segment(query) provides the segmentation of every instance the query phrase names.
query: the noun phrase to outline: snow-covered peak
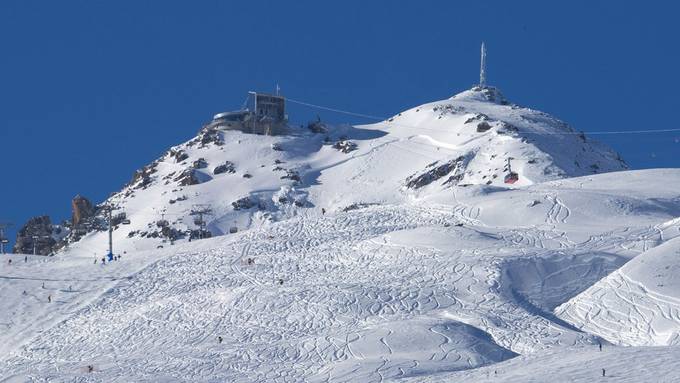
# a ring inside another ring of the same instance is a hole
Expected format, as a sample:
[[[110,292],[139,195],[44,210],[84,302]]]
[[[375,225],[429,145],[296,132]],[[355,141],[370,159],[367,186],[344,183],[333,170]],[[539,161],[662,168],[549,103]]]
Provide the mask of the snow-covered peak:
[[[563,122],[547,114],[508,103],[497,88],[475,87],[451,98],[417,106],[376,124],[352,126],[330,126],[315,122],[304,128],[290,128],[289,134],[274,136],[249,134],[234,130],[225,130],[208,124],[191,140],[173,147],[161,157],[136,172],[131,182],[106,202],[115,207],[115,242],[121,251],[153,248],[212,235],[223,235],[288,219],[298,215],[340,211],[375,204],[397,204],[417,199],[449,199],[451,189],[473,185],[477,187],[511,189],[564,178],[626,169],[625,163],[611,150],[586,138]],[[85,246],[102,247],[107,243],[103,231],[84,236]],[[208,209],[210,213],[199,216],[197,211]]]
[[[451,100],[462,101],[473,101],[488,102],[500,104],[508,104],[508,102],[502,93],[499,89],[495,87],[485,86],[486,87],[475,86],[475,87],[457,94],[450,98]]]

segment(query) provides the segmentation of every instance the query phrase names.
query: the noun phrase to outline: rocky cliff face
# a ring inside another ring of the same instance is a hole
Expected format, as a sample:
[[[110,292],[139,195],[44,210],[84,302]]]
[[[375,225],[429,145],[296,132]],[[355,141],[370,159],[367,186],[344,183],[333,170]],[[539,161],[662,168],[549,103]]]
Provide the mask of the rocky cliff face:
[[[74,227],[79,225],[85,220],[94,216],[95,210],[91,202],[86,198],[80,195],[78,195],[72,199],[72,224]]]
[[[55,237],[61,233],[61,228],[52,224],[49,216],[38,216],[30,219],[20,230],[17,234],[16,242],[13,249],[13,253],[31,254],[35,253],[41,255],[48,255],[52,253],[53,249],[57,242]]]

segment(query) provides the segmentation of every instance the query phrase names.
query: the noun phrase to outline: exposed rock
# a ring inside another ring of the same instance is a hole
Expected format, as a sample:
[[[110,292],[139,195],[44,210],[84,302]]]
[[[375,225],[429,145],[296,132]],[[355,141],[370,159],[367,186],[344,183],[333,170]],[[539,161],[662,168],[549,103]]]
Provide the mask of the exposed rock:
[[[31,218],[17,233],[16,241],[13,250],[14,253],[27,254],[33,254],[34,250],[36,254],[43,255],[48,255],[53,253],[53,249],[57,242],[53,237],[54,231],[54,227],[51,222],[49,216],[40,216]]]
[[[177,149],[171,149],[169,152],[170,157],[175,159],[175,163],[179,163],[189,158],[189,156],[185,151],[180,149],[176,150]]]
[[[86,198],[80,195],[78,195],[73,198],[72,203],[72,217],[71,221],[73,226],[77,226],[84,222],[83,221],[92,217],[95,215],[95,211],[94,207],[90,201]]]
[[[215,126],[204,126],[199,132],[195,138],[188,142],[187,146],[193,146],[198,144],[200,148],[213,144],[220,146],[224,145],[224,142],[221,137],[220,133]]]
[[[204,158],[199,158],[199,159],[193,162],[192,164],[192,168],[195,169],[202,169],[207,167],[208,165]]]
[[[480,132],[485,132],[492,128],[491,127],[490,124],[485,121],[481,121],[483,122],[479,122],[477,125],[476,131],[482,133]]]
[[[157,170],[158,161],[155,161],[150,164],[135,172],[132,179],[127,185],[130,186],[134,189],[144,189],[151,184],[152,180],[151,175],[155,173]]]
[[[286,170],[286,175],[285,175],[279,178],[284,179],[290,179],[294,181],[299,182],[301,181],[301,179],[297,171],[293,170]]]
[[[200,182],[199,178],[198,178],[194,169],[189,168],[182,171],[179,176],[174,179],[174,181],[177,181],[180,186],[186,186],[199,184]]]
[[[482,113],[478,113],[468,119],[463,123],[466,124],[477,121],[488,121],[489,119],[490,118],[486,115]]]
[[[249,209],[255,206],[256,206],[256,202],[254,201],[249,197],[245,197],[241,198],[236,201],[232,202],[232,207],[233,205],[234,210],[244,210]]]
[[[219,165],[213,169],[213,174],[216,175],[226,173],[235,173],[235,167],[234,163],[227,161],[226,160],[224,164]]]
[[[357,144],[351,141],[345,140],[344,140],[336,142],[332,147],[344,153],[348,153],[357,149]]]
[[[466,158],[464,155],[435,167],[438,162],[431,163],[427,168],[431,169],[417,176],[415,175],[411,176],[406,179],[406,187],[413,189],[418,189],[428,185],[435,181],[440,179],[448,175],[452,172],[455,173],[444,183],[446,184],[460,181],[463,177],[464,165]]]
[[[184,201],[188,199],[189,198],[185,195],[178,197],[175,199],[170,199],[169,202],[171,204],[173,204],[180,201]]]
[[[462,107],[449,104],[445,104],[447,105],[438,105],[432,108],[434,112],[439,112],[439,114],[438,118],[442,118],[444,116],[448,114],[453,114],[453,115],[462,113],[466,110]]]
[[[365,203],[357,202],[359,203],[354,203],[342,209],[343,212],[347,212],[349,211],[356,210],[376,205],[380,205],[376,203]]]
[[[504,122],[503,123],[501,120],[499,129],[497,131],[498,134],[511,134],[516,133],[520,130],[517,127],[508,123]]]

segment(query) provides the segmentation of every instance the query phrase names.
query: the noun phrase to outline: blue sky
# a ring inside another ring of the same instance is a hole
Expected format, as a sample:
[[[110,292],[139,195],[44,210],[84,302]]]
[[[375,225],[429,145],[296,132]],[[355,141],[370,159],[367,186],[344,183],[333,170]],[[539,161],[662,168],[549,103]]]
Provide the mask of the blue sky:
[[[248,90],[272,90],[278,81],[285,95],[296,99],[373,115],[389,115],[425,102],[441,99],[470,87],[478,80],[479,43],[486,40],[488,48],[488,83],[499,87],[511,101],[553,114],[583,131],[680,128],[673,115],[678,106],[680,56],[676,20],[680,6],[667,2],[572,1],[566,2],[527,1],[519,2],[495,1],[461,2],[443,1],[339,1],[182,2],[166,1],[6,1],[0,2],[0,158],[3,164],[0,191],[0,219],[21,225],[31,216],[48,214],[56,221],[70,217],[70,198],[80,193],[98,203],[129,180],[134,171],[157,157],[168,148],[190,138],[216,112],[240,107]],[[595,136],[617,150],[632,168],[680,167],[680,133],[648,135]],[[292,106],[288,109],[292,121],[303,123],[319,114],[325,121],[363,123],[362,119]]]

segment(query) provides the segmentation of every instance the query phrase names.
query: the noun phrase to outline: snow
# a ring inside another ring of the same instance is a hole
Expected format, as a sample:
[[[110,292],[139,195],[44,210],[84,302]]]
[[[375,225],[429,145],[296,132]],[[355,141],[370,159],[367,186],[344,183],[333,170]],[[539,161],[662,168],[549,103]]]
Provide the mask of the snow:
[[[666,345],[680,345],[680,283],[677,278],[680,267],[680,238],[676,237],[643,253],[606,278],[558,308],[557,315],[584,330],[598,335],[615,344],[641,346]]]
[[[160,158],[146,188],[129,185],[109,200],[132,221],[114,229],[114,250],[122,260],[95,265],[106,249],[106,232],[93,232],[54,257],[12,255],[0,257],[0,381],[91,381],[294,382],[471,381],[593,381],[605,370],[618,381],[678,381],[677,341],[680,330],[676,276],[680,231],[680,193],[670,185],[680,185],[680,169],[604,172],[626,168],[612,151],[582,138],[570,128],[548,115],[506,103],[498,90],[472,90],[449,99],[417,107],[376,125],[335,127],[329,135],[330,142],[347,138],[358,146],[347,154],[324,144],[326,136],[300,132],[294,135],[271,137],[219,131],[225,145],[178,145],[189,157],[178,163],[169,154]],[[213,208],[206,223],[215,238],[191,241],[139,236],[139,232],[157,230],[157,221],[164,219],[177,230],[196,229],[190,210],[199,203]],[[460,181],[447,183],[447,175],[417,189],[406,187],[406,179],[464,155]],[[201,157],[207,162],[198,185],[179,186],[173,178]],[[509,156],[521,180],[510,187],[502,182],[503,165]],[[468,118],[484,113],[491,130],[479,133]],[[212,174],[212,168],[229,160],[235,164],[235,173]],[[231,203],[248,196],[255,206],[237,211]],[[516,133],[497,133],[511,125]]]

